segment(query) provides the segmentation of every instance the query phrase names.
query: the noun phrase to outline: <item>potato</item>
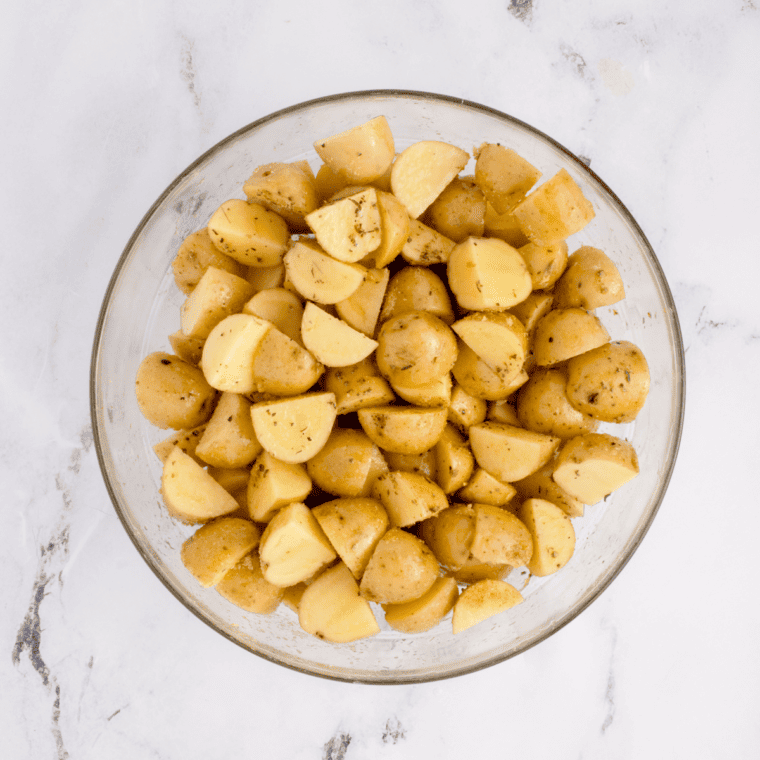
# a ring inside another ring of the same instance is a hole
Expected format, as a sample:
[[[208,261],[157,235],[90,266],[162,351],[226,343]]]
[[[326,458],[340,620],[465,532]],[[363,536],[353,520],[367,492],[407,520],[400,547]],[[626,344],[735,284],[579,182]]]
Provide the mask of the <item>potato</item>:
[[[480,580],[464,590],[453,607],[452,628],[455,635],[487,619],[507,610],[523,601],[522,595],[512,586],[504,581],[496,580]]]
[[[180,329],[167,337],[175,355],[191,364],[197,366],[200,362],[202,355],[202,351],[205,340],[203,339],[189,337],[184,335]]]
[[[639,471],[637,455],[632,445],[626,441],[607,434],[589,433],[569,440],[564,444],[557,457],[552,477],[558,485],[571,495],[585,504],[591,505],[595,504],[636,476]]]
[[[402,203],[390,193],[378,190],[376,194],[378,208],[380,213],[381,243],[368,257],[373,266],[379,269],[388,265],[398,256],[408,236],[410,223],[409,215]]]
[[[459,595],[457,583],[453,578],[447,577],[437,578],[429,590],[419,598],[402,604],[387,604],[383,606],[386,622],[390,627],[403,633],[421,633],[431,629],[441,621],[451,610]]]
[[[447,409],[440,407],[429,408],[382,406],[358,409],[358,416],[361,427],[369,437],[383,450],[404,454],[418,454],[430,449],[438,442],[446,425]]]
[[[380,212],[378,207],[376,191],[373,187],[359,192],[324,205],[306,216],[306,222],[315,234],[317,241],[324,251],[334,258],[340,261],[352,263],[361,260],[379,247],[382,237]]]
[[[531,242],[519,248],[518,251],[524,259],[530,273],[534,290],[551,288],[557,281],[564,271],[568,260],[568,248],[565,241],[560,241],[547,245],[541,245]]]
[[[371,182],[381,177],[388,169],[395,155],[395,148],[392,133],[385,117],[379,116],[367,122],[335,135],[315,141],[314,148],[322,160],[333,172],[347,179],[350,183],[359,184]]]
[[[206,428],[207,422],[195,428],[179,430],[174,433],[169,437],[154,445],[153,449],[162,464],[164,463],[176,445],[185,453],[189,455],[195,461],[202,466],[205,464],[202,460],[195,455],[195,451]]]
[[[408,527],[432,516],[448,506],[448,501],[444,492],[437,484],[421,474],[403,471],[391,471],[381,475],[376,479],[372,489],[372,496],[380,501],[388,514],[391,526]]]
[[[468,584],[473,584],[483,580],[502,580],[507,577],[513,569],[511,565],[494,565],[480,562],[474,558],[470,557],[464,565],[456,570],[450,572],[450,576],[455,579],[458,583]]]
[[[565,239],[583,229],[595,216],[593,206],[584,196],[580,188],[567,171],[563,168],[549,180],[540,186],[512,209],[513,214],[530,241],[543,245],[548,245]]]
[[[224,318],[240,310],[247,300],[253,296],[253,288],[247,281],[228,272],[210,266],[203,275],[193,291],[188,297],[181,308],[181,325],[183,334],[189,338],[206,339],[214,327]]]
[[[303,394],[315,385],[325,370],[323,364],[315,359],[313,355],[299,344],[273,326],[266,334],[259,344],[253,356],[252,368],[254,381],[259,392],[287,396]]]
[[[337,261],[320,249],[315,243],[300,240],[293,245],[284,256],[286,275],[299,294],[306,299],[321,304],[334,304],[348,298],[357,290],[364,280],[366,271],[362,265]]]
[[[254,316],[246,314],[234,314],[225,318],[213,328],[204,345],[201,362],[203,373],[209,385],[221,391],[240,393],[249,393],[258,389],[253,367],[254,356],[271,327],[271,323]]]
[[[283,163],[275,162],[258,167],[244,184],[243,189],[250,203],[257,203],[279,215],[297,231],[305,228],[304,218],[318,207],[318,200],[315,178],[307,162]]]
[[[262,449],[254,433],[250,413],[251,404],[239,394],[223,393],[209,422],[196,448],[196,455],[206,463],[215,467],[238,468],[248,465],[258,456]]]
[[[451,328],[504,383],[508,383],[518,376],[523,367],[528,346],[527,333],[522,323],[510,313],[493,313],[481,312],[471,314],[454,323]]]
[[[332,367],[344,367],[353,365],[367,358],[378,346],[378,342],[350,326],[342,320],[332,316],[315,304],[307,301],[303,315],[301,332],[304,345],[324,365]]]
[[[521,201],[541,176],[541,172],[514,151],[499,144],[482,144],[476,151],[475,181],[487,200],[498,214],[505,214]]]
[[[308,586],[305,582],[301,582],[292,586],[281,589],[283,594],[282,599],[283,603],[297,614],[303,594],[308,587]]]
[[[519,248],[530,242],[520,226],[516,218],[510,211],[503,214],[497,213],[491,204],[487,202],[484,223],[484,233],[486,237],[498,238],[515,248]]]
[[[437,465],[435,453],[435,448],[418,454],[402,454],[391,452],[385,452],[384,457],[389,466],[390,470],[417,473],[436,483],[437,473]]]
[[[217,269],[226,271],[241,278],[245,277],[245,267],[231,257],[221,252],[213,243],[206,228],[188,235],[181,245],[172,263],[175,283],[180,290],[187,295],[191,293],[207,269],[211,266]]]
[[[584,516],[584,504],[561,488],[553,479],[554,463],[551,461],[529,476],[514,483],[518,498],[523,501],[532,498],[539,498],[554,503],[559,507],[570,517]]]
[[[270,614],[276,610],[284,596],[284,589],[273,585],[264,578],[261,569],[260,561],[257,553],[253,552],[243,557],[216,585],[216,590],[230,602],[247,611],[259,614]]]
[[[518,427],[523,427],[518,418],[516,408],[510,400],[504,399],[490,402],[487,417],[489,421],[499,422],[504,423]],[[526,382],[528,378],[526,375]]]
[[[413,144],[396,157],[391,170],[391,186],[393,194],[404,204],[411,218],[415,219],[422,214],[466,165],[469,159],[469,154],[458,147],[439,141],[422,141]]]
[[[354,293],[346,299],[335,304],[336,314],[352,328],[361,332],[371,338],[375,335],[376,328],[390,275],[389,271],[385,268],[367,270],[364,281]]]
[[[214,586],[247,554],[259,544],[260,533],[257,527],[250,521],[238,518],[222,517],[199,528],[182,546],[181,558],[185,566],[204,587]]]
[[[513,485],[499,481],[482,468],[476,468],[472,476],[466,486],[460,489],[457,494],[458,498],[465,502],[487,504],[499,507],[505,507],[514,497],[517,491]]]
[[[451,398],[452,386],[451,375],[448,373],[442,377],[420,386],[404,385],[395,382],[392,386],[396,394],[406,401],[416,406],[425,407],[448,406]]]
[[[447,424],[441,437],[433,449],[436,457],[437,481],[442,490],[447,494],[454,493],[467,483],[471,476],[474,468],[474,459],[472,454],[461,435],[451,424]]]
[[[337,554],[309,509],[302,503],[292,503],[282,508],[271,520],[262,534],[259,549],[262,571],[265,579],[276,586],[285,587],[294,585],[309,578],[337,558]]]
[[[239,496],[242,497],[244,508],[243,517],[248,518],[250,517],[247,510],[247,501],[245,493],[250,477],[250,470],[248,467],[230,468],[225,468],[210,466],[206,470],[211,476],[240,502]]]
[[[391,403],[396,399],[390,386],[385,379],[380,376],[372,357],[368,358],[354,365],[343,368],[329,368],[325,376],[325,390],[334,394],[336,398],[337,412],[340,415],[356,411],[361,408],[379,406]]]
[[[303,308],[300,298],[289,290],[279,287],[273,287],[257,293],[245,303],[242,309],[243,313],[253,315],[270,322],[282,333],[297,343],[301,344],[301,324],[303,313]]]
[[[560,442],[558,438],[537,433],[502,423],[486,422],[471,427],[469,433],[471,449],[478,465],[502,482],[511,483],[526,477],[536,471],[548,461],[556,450]]]
[[[319,452],[326,442],[332,430],[336,415],[335,394],[318,392],[273,401],[254,404],[251,409],[251,414],[255,433],[263,448],[282,462],[297,463],[306,462]]]
[[[423,266],[447,262],[455,245],[454,241],[446,237],[432,228],[415,219],[411,219],[407,237],[401,249],[401,255],[409,264]]]
[[[247,504],[251,519],[257,522],[269,522],[278,509],[295,502],[300,502],[308,496],[312,489],[312,481],[305,466],[301,464],[282,462],[266,451],[262,451],[254,462],[247,487]]]
[[[448,261],[448,277],[449,285],[460,307],[466,310],[479,311],[496,311],[505,310],[525,300],[532,290],[532,279],[525,263],[518,251],[508,244],[496,238],[470,238],[454,247]]]
[[[452,389],[448,412],[448,420],[461,431],[466,432],[471,425],[480,423],[485,420],[487,412],[487,402],[483,399],[471,395],[460,385],[456,384]]]
[[[570,256],[566,270],[557,283],[555,289],[555,301],[558,308],[578,307],[589,310],[617,303],[625,297],[623,281],[617,268],[610,258],[600,250],[589,246],[583,246]]]
[[[372,498],[342,498],[325,503],[313,508],[312,513],[340,558],[350,570],[356,579],[360,579],[378,542],[389,528],[389,518],[381,503]]]
[[[606,422],[624,423],[633,421],[645,404],[650,384],[650,375],[646,360],[640,349],[632,343],[625,341],[616,341],[602,346],[570,359],[567,365],[567,400],[578,412]]]
[[[610,336],[597,317],[582,309],[572,308],[570,309],[555,309],[546,314],[536,325],[533,341],[533,351],[536,362],[540,367],[559,363],[609,342]]]
[[[538,321],[552,309],[553,301],[553,294],[536,291],[528,296],[524,301],[511,308],[509,312],[518,318],[525,328],[530,338]]]
[[[213,387],[207,382],[201,370],[176,356],[162,352],[154,352],[141,361],[136,375],[135,388],[137,402],[143,416],[152,424],[159,428],[188,429],[197,427],[208,420],[212,413],[217,394]]]
[[[484,233],[484,226],[486,207],[486,200],[481,190],[472,178],[454,178],[433,203],[426,213],[427,223],[438,232],[456,243],[462,242],[469,237],[482,237]]]
[[[527,568],[533,575],[544,576],[554,573],[566,564],[573,555],[575,547],[575,533],[570,518],[561,508],[548,501],[532,498],[524,502],[518,510],[518,516],[530,532],[533,543],[533,553]]]
[[[435,315],[449,326],[455,319],[449,295],[443,282],[433,271],[423,267],[406,266],[391,278],[387,289],[385,301],[379,319],[383,322],[408,311],[423,311]]]
[[[346,177],[336,172],[326,164],[322,164],[317,171],[315,178],[315,185],[318,199],[320,203],[324,203],[337,193],[346,187],[352,184]]]
[[[544,368],[536,371],[519,391],[517,399],[517,415],[521,426],[529,430],[565,439],[597,430],[598,422],[591,415],[579,411],[571,405],[566,392],[567,377],[564,369],[556,368]]]
[[[386,532],[376,546],[367,565],[360,584],[360,593],[365,599],[383,604],[395,604],[407,602],[420,597],[430,589],[438,576],[439,566],[433,554],[421,540],[397,527],[393,527]]]
[[[457,359],[452,369],[452,373],[457,383],[469,394],[477,398],[489,400],[505,399],[523,385],[528,379],[528,375],[523,371],[519,372],[513,379],[503,380],[480,359],[471,348],[464,343],[460,343]]]
[[[470,548],[474,534],[475,518],[475,511],[472,505],[456,504],[441,511],[433,517],[425,520],[420,527],[420,535],[440,563],[451,570],[457,570],[466,564],[470,558]]]
[[[285,276],[285,266],[281,263],[270,267],[248,267],[247,273],[245,278],[254,288],[258,292],[283,287]]]
[[[359,586],[351,573],[344,563],[340,563],[327,569],[304,590],[298,605],[299,624],[303,630],[324,640],[336,643],[346,643],[374,635],[380,630],[369,603],[359,595]]]
[[[471,556],[479,562],[495,565],[507,564],[516,567],[528,564],[533,554],[533,545],[530,532],[520,519],[510,512],[500,507],[484,504],[473,504],[475,516],[474,529],[470,550]]]
[[[225,201],[212,216],[208,225],[208,231],[212,241],[217,248],[242,264],[253,266],[270,267],[280,263],[286,250],[290,235],[287,225],[282,217],[257,203],[251,203],[238,199]]]
[[[390,382],[402,385],[419,386],[435,381],[450,372],[457,358],[457,344],[455,335],[443,321],[428,312],[415,311],[404,313],[390,319],[383,324],[378,335],[376,358],[379,370]]]
[[[376,478],[388,471],[388,465],[378,447],[360,430],[335,428],[332,432],[325,445],[317,454],[306,463],[307,471],[314,484],[325,492],[342,497],[369,497]]]

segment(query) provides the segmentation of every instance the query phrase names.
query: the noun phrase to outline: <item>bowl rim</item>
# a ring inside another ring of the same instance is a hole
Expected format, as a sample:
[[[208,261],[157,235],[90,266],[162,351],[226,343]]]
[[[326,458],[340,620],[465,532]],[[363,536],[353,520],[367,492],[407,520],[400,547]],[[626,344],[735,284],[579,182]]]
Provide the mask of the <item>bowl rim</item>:
[[[554,139],[535,127],[515,117],[488,106],[459,97],[423,91],[400,89],[374,89],[345,92],[311,99],[270,113],[242,127],[216,143],[187,166],[164,190],[145,213],[127,242],[117,262],[103,297],[95,329],[90,365],[89,388],[90,413],[94,444],[103,480],[117,515],[137,551],[159,580],[182,605],[208,626],[244,650],[275,664],[308,675],[335,681],[373,685],[393,685],[426,683],[467,675],[503,662],[525,652],[556,633],[578,616],[607,589],[633,556],[647,533],[664,499],[678,457],[684,422],[686,387],[684,345],[675,301],[663,269],[649,241],[633,215],[606,183],[581,159]],[[614,202],[625,219],[639,237],[649,257],[649,262],[655,272],[669,315],[673,337],[673,357],[678,378],[671,454],[661,476],[653,507],[626,554],[611,573],[580,606],[555,619],[547,629],[513,651],[499,654],[481,662],[423,676],[360,677],[341,675],[339,668],[330,673],[313,671],[254,649],[232,637],[185,600],[160,571],[149,554],[136,539],[122,511],[115,491],[109,479],[99,421],[97,370],[102,336],[113,291],[134,245],[147,223],[169,194],[202,162],[242,135],[290,113],[307,110],[311,107],[352,99],[367,99],[379,97],[390,97],[439,101],[475,110],[514,124],[550,144],[599,184]]]

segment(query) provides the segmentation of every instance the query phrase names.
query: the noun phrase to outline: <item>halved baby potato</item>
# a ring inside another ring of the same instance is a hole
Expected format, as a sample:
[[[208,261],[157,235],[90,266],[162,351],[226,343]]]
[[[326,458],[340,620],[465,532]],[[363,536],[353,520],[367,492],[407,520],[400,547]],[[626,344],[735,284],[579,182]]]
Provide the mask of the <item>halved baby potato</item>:
[[[249,203],[257,203],[283,217],[287,223],[297,230],[303,230],[305,226],[304,217],[318,207],[318,201],[315,178],[307,161],[300,161],[291,163],[275,162],[258,167],[243,185]]]
[[[533,554],[533,546],[530,532],[523,522],[511,512],[500,507],[484,504],[473,504],[475,517],[473,535],[470,547],[471,556],[479,562],[495,565],[509,565],[516,567],[528,564]]]
[[[589,310],[613,304],[625,298],[624,283],[617,268],[610,258],[601,250],[590,246],[583,246],[570,256],[564,273],[556,284],[554,292],[556,305],[559,308],[577,307]]]
[[[486,208],[486,198],[472,177],[457,177],[449,184],[430,206],[425,215],[429,225],[438,232],[456,243],[462,242],[469,237],[483,237]]]
[[[566,564],[573,555],[575,547],[575,532],[570,518],[560,507],[548,501],[534,498],[525,501],[518,510],[518,516],[530,532],[533,544],[533,553],[527,568],[534,576],[545,576],[554,573]]]
[[[381,323],[407,311],[423,311],[436,316],[449,326],[455,319],[450,297],[445,285],[439,276],[426,267],[414,266],[406,266],[395,274],[390,280],[386,293],[385,301],[379,319]]]
[[[485,143],[476,150],[475,181],[491,205],[498,214],[505,214],[524,198],[527,193],[540,177],[542,173],[513,150],[499,144]]]
[[[429,630],[439,623],[451,610],[459,595],[458,585],[455,579],[450,577],[437,578],[429,590],[419,598],[405,603],[383,605],[386,621],[390,627],[404,633],[419,633]]]
[[[571,308],[567,309],[553,309],[538,321],[533,338],[533,353],[536,363],[540,366],[547,366],[559,363],[609,342],[610,336],[598,318],[594,315],[580,308]]]
[[[246,268],[231,257],[221,252],[213,243],[206,227],[186,237],[172,262],[175,283],[182,292],[189,296],[207,269],[212,266],[218,269],[227,271],[239,277],[245,277]]]
[[[475,511],[473,506],[469,504],[454,504],[444,509],[434,516],[424,521],[420,527],[420,535],[440,563],[450,570],[457,570],[465,565],[470,558],[470,548],[474,534],[475,518]]]
[[[502,580],[479,580],[463,591],[453,607],[452,627],[455,635],[487,619],[507,610],[523,601],[522,595],[511,585]]]
[[[401,454],[419,454],[432,448],[439,440],[445,427],[447,418],[447,409],[442,407],[420,408],[421,407],[382,406],[358,409],[358,418],[363,430],[381,449]]]
[[[378,342],[352,327],[342,320],[331,315],[313,303],[307,302],[303,313],[301,333],[304,345],[322,364],[332,367],[344,367],[356,364],[369,356],[378,346]]]

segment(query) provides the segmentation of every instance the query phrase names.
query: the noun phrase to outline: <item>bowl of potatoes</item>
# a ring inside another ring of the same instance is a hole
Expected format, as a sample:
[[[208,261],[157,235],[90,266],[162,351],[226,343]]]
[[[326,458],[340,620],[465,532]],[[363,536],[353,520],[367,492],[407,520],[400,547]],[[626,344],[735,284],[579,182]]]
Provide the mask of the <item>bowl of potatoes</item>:
[[[563,627],[604,590],[639,546],[663,499],[676,460],[684,402],[683,349],[674,302],[657,258],[635,220],[600,178],[558,143],[525,123],[482,105],[423,92],[372,91],[324,97],[274,113],[227,137],[188,167],[149,209],[126,246],[106,293],[95,336],[91,377],[93,427],[100,465],[118,516],[144,560],[178,600],[223,636],[263,658],[314,676],[371,683],[421,682],[465,674],[515,656]]]

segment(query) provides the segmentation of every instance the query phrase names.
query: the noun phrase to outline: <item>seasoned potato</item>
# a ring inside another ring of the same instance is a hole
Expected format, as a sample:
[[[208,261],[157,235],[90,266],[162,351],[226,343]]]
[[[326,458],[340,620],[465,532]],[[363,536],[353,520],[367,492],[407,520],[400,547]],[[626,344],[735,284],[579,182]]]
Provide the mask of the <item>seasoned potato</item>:
[[[262,451],[254,462],[247,487],[247,504],[251,519],[257,522],[268,522],[279,509],[294,502],[300,502],[308,496],[312,489],[312,482],[305,466],[297,463],[289,463],[278,460],[267,451]]]
[[[320,505],[312,509],[312,513],[342,561],[346,564],[356,579],[360,579],[378,542],[389,528],[389,519],[387,513],[379,501],[369,498],[341,498]]]
[[[260,533],[257,527],[250,521],[231,517],[222,517],[199,528],[182,546],[181,558],[185,566],[204,587],[214,586],[247,554],[259,544]]]
[[[419,633],[429,630],[439,623],[451,610],[459,595],[457,583],[452,577],[441,577],[436,580],[428,591],[416,600],[400,604],[389,604],[383,605],[386,621],[391,628],[406,633]]]
[[[587,413],[579,411],[570,402],[566,393],[567,376],[564,369],[556,368],[546,368],[537,370],[520,390],[517,399],[517,415],[521,426],[529,430],[566,439],[589,432],[594,432],[598,426],[597,420]]]
[[[470,395],[462,386],[457,384],[452,388],[448,412],[448,420],[461,431],[466,432],[472,424],[477,424],[485,420],[487,412],[487,402],[483,399]]]
[[[341,497],[369,497],[376,478],[388,471],[388,465],[378,447],[360,430],[335,428],[323,448],[306,463],[307,471],[315,484],[325,492]]]
[[[447,418],[447,410],[442,407],[423,408],[413,407],[379,406],[358,409],[359,422],[366,434],[383,450],[404,454],[417,454],[431,449],[439,440],[445,427]]]
[[[578,412],[606,422],[624,423],[633,421],[645,404],[650,384],[650,375],[646,360],[640,349],[632,343],[625,341],[616,341],[599,347],[571,359],[567,365],[567,400]]]
[[[259,558],[257,552],[251,552],[242,558],[235,566],[230,569],[216,585],[216,590],[229,601],[247,611],[259,614],[271,614],[278,607],[284,596],[284,589],[268,582],[263,575]]]
[[[360,593],[365,599],[383,604],[397,604],[407,602],[420,597],[430,589],[438,576],[439,568],[437,560],[422,540],[397,527],[393,527],[386,532],[375,547],[361,580]]]
[[[251,266],[269,267],[280,263],[285,252],[290,235],[287,225],[282,217],[257,203],[249,203],[237,198],[224,202],[213,215],[208,225],[208,231],[212,241],[216,247],[240,263]]]
[[[632,445],[626,441],[607,434],[589,433],[569,440],[564,444],[557,457],[552,477],[565,491],[585,504],[593,505],[635,477],[639,471],[638,458]]]
[[[474,468],[474,458],[463,437],[451,424],[447,424],[441,437],[433,449],[436,459],[437,481],[442,490],[447,494],[454,493],[467,483],[471,476]]]
[[[453,633],[457,634],[491,617],[507,610],[523,601],[522,595],[512,586],[504,581],[496,580],[480,580],[473,584],[463,591],[454,606],[452,621]]]
[[[520,226],[515,216],[509,211],[503,214],[497,213],[491,204],[487,202],[484,223],[484,232],[485,236],[500,239],[515,248],[519,248],[530,242]]]
[[[537,323],[533,339],[533,352],[536,363],[540,366],[552,365],[579,355],[610,341],[610,336],[597,317],[582,309],[572,308],[570,309],[555,309],[549,312]]]
[[[457,344],[455,335],[444,322],[431,314],[419,311],[405,313],[390,319],[384,323],[378,335],[376,358],[379,371],[393,384],[419,386],[435,381],[450,372],[457,358]]]
[[[398,256],[408,236],[410,221],[408,213],[402,203],[390,193],[377,190],[377,203],[380,214],[381,238],[380,245],[370,254],[368,258],[376,268],[386,267]]]
[[[456,570],[450,572],[450,576],[455,579],[458,583],[473,584],[483,580],[502,580],[508,576],[513,569],[511,565],[496,565],[480,562],[474,558],[470,557],[464,565]]]
[[[338,415],[354,412],[361,408],[385,405],[394,401],[395,397],[388,382],[380,376],[372,357],[368,358],[352,366],[341,368],[329,368],[325,376],[325,390],[335,395]]]
[[[281,332],[297,343],[301,344],[301,324],[303,313],[303,308],[300,298],[292,292],[282,287],[273,287],[257,293],[245,303],[242,309],[243,313],[250,314],[270,322]]]
[[[478,465],[502,482],[511,483],[526,477],[537,470],[547,462],[556,450],[560,442],[558,438],[526,430],[501,423],[485,422],[470,428],[469,435],[471,448]]]
[[[208,383],[201,370],[176,356],[162,352],[155,352],[143,359],[136,374],[135,389],[138,405],[143,416],[152,424],[159,428],[188,429],[197,427],[208,420],[212,413],[217,394],[213,387]]]
[[[272,326],[258,345],[253,355],[252,364],[253,378],[258,392],[288,396],[302,394],[312,388],[324,372],[324,365],[320,362],[306,349],[276,328]]]
[[[529,563],[533,553],[533,545],[528,528],[512,513],[500,507],[484,504],[473,504],[475,516],[474,528],[470,551],[472,557],[480,562],[495,565],[507,564],[516,567]]]
[[[451,570],[457,570],[465,565],[470,558],[470,547],[474,536],[475,516],[475,511],[472,505],[454,504],[423,522],[420,527],[420,535],[440,563]]]
[[[448,506],[448,501],[444,492],[438,485],[419,473],[403,471],[391,471],[378,477],[373,486],[372,495],[382,503],[389,516],[391,525],[399,527],[408,527],[434,515]]]
[[[486,504],[501,507],[506,506],[512,500],[516,493],[516,489],[513,485],[499,481],[482,468],[476,468],[469,482],[457,492],[458,498],[465,502]]]
[[[250,464],[262,450],[253,430],[250,413],[251,404],[239,394],[223,393],[205,430],[196,448],[196,455],[206,463],[215,467],[238,468]]]
[[[221,252],[213,243],[206,227],[188,236],[181,245],[172,263],[175,283],[181,291],[187,295],[194,289],[207,269],[212,266],[217,269],[226,271],[241,278],[245,276],[245,267],[227,254]]]
[[[371,338],[374,336],[390,275],[387,269],[368,269],[364,281],[354,293],[346,299],[335,304],[335,308],[338,316],[354,329],[359,331]]]
[[[163,464],[176,446],[202,466],[205,463],[195,455],[195,451],[206,428],[207,422],[195,428],[191,429],[178,430],[171,435],[153,446],[154,451],[161,462]]]
[[[524,301],[511,308],[509,312],[515,316],[521,321],[530,337],[538,321],[552,309],[553,301],[553,294],[539,291],[535,291],[528,296]]]
[[[285,279],[285,266],[281,263],[270,267],[248,267],[247,273],[245,278],[254,288],[257,292],[266,290],[272,288],[278,288],[282,287]]]
[[[445,263],[448,259],[455,245],[454,241],[432,228],[415,219],[411,218],[407,237],[401,249],[401,255],[409,264],[423,266],[434,264]]]
[[[461,308],[474,311],[496,311],[505,310],[525,300],[532,290],[532,280],[526,264],[518,251],[508,244],[496,238],[468,238],[453,249],[447,262],[449,285]]]
[[[575,547],[575,533],[571,520],[561,508],[548,501],[532,498],[524,502],[518,511],[518,516],[530,532],[533,544],[533,553],[528,565],[529,572],[537,576],[544,576],[554,573],[566,564],[573,555]]]
[[[299,623],[303,630],[324,640],[336,643],[346,643],[377,634],[380,630],[369,603],[359,593],[359,587],[351,572],[343,562],[322,572],[308,587],[303,590],[298,606]]]
[[[205,340],[186,336],[180,329],[167,337],[174,353],[175,354],[189,363],[197,366],[200,362],[202,355],[202,351]]]
[[[354,365],[368,357],[378,346],[378,342],[352,327],[342,320],[331,315],[313,303],[307,302],[303,315],[301,333],[304,345],[322,364],[332,367],[345,367]]]
[[[522,426],[517,415],[517,410],[511,400],[502,399],[490,402],[487,415],[487,419],[491,421],[504,423],[518,427]],[[526,382],[528,378],[526,375]]]
[[[567,171],[563,168],[549,180],[540,186],[513,208],[512,212],[528,238],[537,244],[548,245],[567,238],[583,229],[595,216],[593,206],[584,196],[580,188]]]
[[[436,316],[449,326],[454,320],[454,314],[450,298],[443,282],[435,273],[424,267],[407,266],[399,271],[391,278],[387,289],[385,301],[380,316],[380,322],[385,322],[393,317],[409,311],[424,311]]]
[[[259,549],[262,571],[266,580],[276,586],[285,587],[304,581],[332,562],[338,556],[308,507],[301,503],[293,503],[282,508],[271,520],[262,534]]]
[[[416,386],[393,383],[392,387],[396,394],[411,404],[423,407],[448,406],[451,400],[452,384],[451,375],[448,373],[439,378],[423,385]]]
[[[346,177],[336,172],[326,164],[322,164],[317,171],[315,178],[315,183],[316,191],[319,202],[326,202],[337,193],[346,187],[352,184]]]
[[[466,165],[469,159],[469,153],[457,147],[440,141],[423,141],[413,144],[396,157],[391,170],[391,189],[396,198],[403,203],[412,219],[418,218],[431,204]]]
[[[499,144],[483,144],[476,151],[475,181],[491,205],[498,214],[505,214],[521,201],[541,176],[541,172],[514,151]]]
[[[426,217],[429,225],[443,235],[457,243],[464,241],[468,237],[482,237],[484,233],[484,225],[487,200],[473,178],[454,178],[427,210]]]
[[[384,457],[388,464],[390,470],[417,473],[436,483],[437,473],[437,465],[435,453],[435,448],[418,454],[402,454],[385,451]]]
[[[548,245],[541,245],[531,242],[518,249],[526,264],[530,273],[534,290],[551,288],[557,281],[564,271],[568,260],[568,248],[565,241],[559,241]]]
[[[590,246],[583,246],[570,256],[565,272],[556,284],[555,291],[555,301],[558,308],[578,307],[589,310],[616,303],[625,297],[623,281],[616,266],[604,252]]]
[[[554,462],[550,461],[541,468],[527,477],[513,483],[518,499],[523,501],[532,498],[539,498],[553,503],[560,507],[569,517],[578,517],[584,515],[584,504],[576,498],[570,495],[553,480]]]
[[[520,371],[514,378],[504,380],[482,361],[472,349],[464,343],[460,343],[457,359],[452,369],[452,373],[458,384],[468,393],[477,398],[488,400],[498,400],[507,398],[524,384],[528,380],[528,376],[524,371]]]

